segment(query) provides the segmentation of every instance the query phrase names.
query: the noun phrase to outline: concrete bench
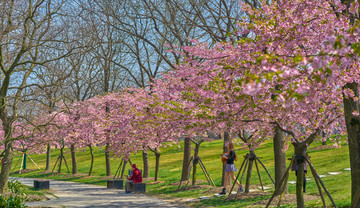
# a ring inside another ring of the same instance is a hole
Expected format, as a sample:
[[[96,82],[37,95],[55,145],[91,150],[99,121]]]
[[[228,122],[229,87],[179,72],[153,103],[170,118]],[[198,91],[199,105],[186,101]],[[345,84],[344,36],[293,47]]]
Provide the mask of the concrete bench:
[[[37,189],[50,189],[50,182],[47,180],[34,180],[34,188]]]
[[[112,189],[124,189],[124,181],[122,180],[108,180],[107,183],[107,188]]]
[[[144,183],[133,183],[133,192],[136,193],[145,193],[146,191],[146,184]]]

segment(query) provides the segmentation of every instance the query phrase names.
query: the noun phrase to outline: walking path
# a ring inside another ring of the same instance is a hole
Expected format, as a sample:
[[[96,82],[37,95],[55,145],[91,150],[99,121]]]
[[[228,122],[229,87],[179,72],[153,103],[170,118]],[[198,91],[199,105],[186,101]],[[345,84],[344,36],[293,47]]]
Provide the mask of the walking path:
[[[143,207],[147,208],[156,207],[172,207],[174,208],[179,206],[172,205],[160,199],[155,198],[144,195],[136,194],[125,194],[124,190],[108,189],[103,186],[85,184],[70,182],[62,181],[50,180],[50,187],[54,195],[58,197],[58,198],[53,197],[53,198],[47,201],[36,202],[26,203],[30,207],[64,207],[68,208],[75,207],[82,207],[99,208],[104,207],[108,208],[129,207]],[[19,181],[24,184],[29,186],[33,186],[33,181],[36,179],[30,178],[15,178]]]

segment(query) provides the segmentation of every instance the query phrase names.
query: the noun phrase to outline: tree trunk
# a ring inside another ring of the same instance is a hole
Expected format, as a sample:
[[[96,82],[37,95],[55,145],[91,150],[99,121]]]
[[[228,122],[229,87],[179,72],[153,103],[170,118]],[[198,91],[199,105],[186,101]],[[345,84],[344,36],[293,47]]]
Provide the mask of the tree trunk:
[[[106,169],[106,176],[111,176],[111,165],[110,154],[108,150],[109,148],[109,144],[106,145],[105,153]]]
[[[184,142],[184,150],[183,165],[181,181],[185,181],[189,180],[190,177],[189,172],[190,167],[189,163],[191,156],[191,141],[189,137],[185,137]]]
[[[149,176],[149,167],[148,154],[145,148],[142,153],[143,159],[143,173],[142,171],[143,176],[141,177],[145,178],[148,178]]]
[[[297,166],[297,174],[296,178],[297,178],[296,185],[296,189],[297,207],[299,208],[303,208],[305,207],[304,202],[303,192],[304,174],[305,161],[306,153],[305,149],[307,145],[305,142],[300,142],[302,143],[297,143],[295,146],[295,158]]]
[[[159,152],[155,152],[156,159],[155,174],[155,181],[159,180],[158,179],[159,165],[160,157],[160,153]]]
[[[7,193],[8,191],[8,180],[11,169],[12,164],[13,160],[13,156],[12,143],[7,141],[4,145],[5,147],[4,163],[2,166],[0,176],[0,193]],[[8,139],[9,138],[12,136],[6,131],[5,132],[5,136],[6,134]]]
[[[250,189],[250,186],[251,176],[253,164],[255,157],[255,155],[254,150],[250,150],[250,156],[248,164],[247,174],[246,177],[245,189],[245,193],[249,193]]]
[[[93,150],[91,145],[89,145],[90,152],[91,156],[91,161],[90,165],[89,174],[87,175],[91,176],[93,169],[94,157]]]
[[[284,135],[282,131],[277,127],[275,127],[275,134],[273,139],[274,151],[275,171],[275,191],[276,189],[280,190],[274,194],[279,195],[283,191],[277,188],[282,187],[280,183],[282,178],[286,171],[286,161],[285,146]],[[284,191],[284,193],[288,193],[288,188],[287,184],[285,184]]]
[[[229,142],[230,138],[229,134],[228,132],[224,132],[224,134],[223,141],[224,139],[223,153],[229,152],[228,151],[227,144]],[[226,163],[223,163],[222,175],[222,179],[221,186],[224,186],[225,178],[225,171]]]
[[[322,145],[327,145],[327,141],[326,134],[323,130],[322,132]]]
[[[197,142],[195,148],[194,153],[193,168],[193,174],[192,183],[193,187],[196,183],[196,172],[198,161],[198,157],[199,149],[201,142],[198,143]]]
[[[352,207],[360,208],[360,199],[356,201],[355,197],[360,188],[360,129],[360,117],[352,114],[355,111],[359,112],[359,102],[351,98],[345,98],[345,95],[343,99],[344,105],[344,110],[347,132],[349,147],[350,158],[351,176],[351,191]],[[355,83],[347,83],[344,88],[350,89],[355,93],[355,97],[359,97],[358,85]]]
[[[46,159],[46,164],[45,171],[49,171],[51,167],[50,168],[51,156],[51,147],[50,142],[47,146]]]
[[[72,174],[77,174],[78,172],[78,168],[77,164],[76,153],[75,144],[71,144],[71,149],[72,165]]]

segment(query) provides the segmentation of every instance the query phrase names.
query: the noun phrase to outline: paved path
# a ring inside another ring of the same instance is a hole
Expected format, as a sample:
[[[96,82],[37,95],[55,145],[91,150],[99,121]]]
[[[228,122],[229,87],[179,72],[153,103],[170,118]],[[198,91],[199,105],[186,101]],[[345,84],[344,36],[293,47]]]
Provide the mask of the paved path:
[[[92,185],[70,182],[50,180],[50,186],[52,193],[59,198],[54,198],[47,201],[35,202],[27,203],[28,206],[33,207],[64,207],[68,208],[75,207],[88,207],[95,208],[108,207],[112,208],[119,207],[143,207],[147,208],[154,207],[180,207],[178,206],[172,205],[162,200],[144,195],[136,194],[125,194],[124,190],[108,189],[103,186]],[[22,183],[29,186],[33,186],[34,179],[26,178],[16,178]]]

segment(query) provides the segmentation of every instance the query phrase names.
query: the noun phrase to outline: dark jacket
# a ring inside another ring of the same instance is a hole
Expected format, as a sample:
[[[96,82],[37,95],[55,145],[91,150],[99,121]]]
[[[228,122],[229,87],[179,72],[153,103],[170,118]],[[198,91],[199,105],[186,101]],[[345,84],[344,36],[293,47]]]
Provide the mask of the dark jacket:
[[[132,173],[132,175],[129,179],[129,180],[133,180],[134,183],[142,183],[142,178],[140,170],[137,168],[136,167]]]
[[[236,157],[236,154],[234,150],[231,150],[228,157],[227,162],[227,164],[234,164],[234,161]]]

